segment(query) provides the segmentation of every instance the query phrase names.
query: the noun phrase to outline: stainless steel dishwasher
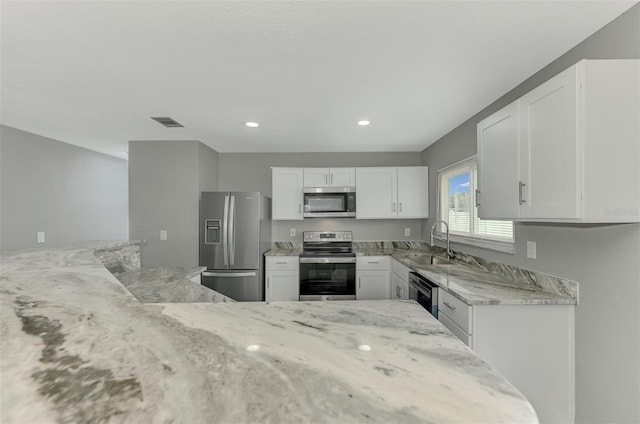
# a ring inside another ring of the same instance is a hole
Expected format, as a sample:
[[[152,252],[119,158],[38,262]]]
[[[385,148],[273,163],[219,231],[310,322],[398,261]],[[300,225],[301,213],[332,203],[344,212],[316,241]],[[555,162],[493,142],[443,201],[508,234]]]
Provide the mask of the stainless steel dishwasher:
[[[439,289],[438,285],[421,275],[415,272],[409,272],[409,290],[408,295],[409,299],[415,300],[437,319],[438,317],[438,293]]]

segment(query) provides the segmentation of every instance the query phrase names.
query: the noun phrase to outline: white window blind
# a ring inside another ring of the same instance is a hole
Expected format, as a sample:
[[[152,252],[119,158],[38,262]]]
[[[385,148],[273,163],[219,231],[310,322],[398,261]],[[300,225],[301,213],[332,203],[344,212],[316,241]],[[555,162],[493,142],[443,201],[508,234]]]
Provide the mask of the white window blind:
[[[438,171],[438,183],[439,197],[438,212],[439,218],[448,223],[450,233],[462,236],[509,242],[514,241],[513,230],[513,221],[486,220],[478,218],[475,195],[477,187],[477,161],[474,157]]]

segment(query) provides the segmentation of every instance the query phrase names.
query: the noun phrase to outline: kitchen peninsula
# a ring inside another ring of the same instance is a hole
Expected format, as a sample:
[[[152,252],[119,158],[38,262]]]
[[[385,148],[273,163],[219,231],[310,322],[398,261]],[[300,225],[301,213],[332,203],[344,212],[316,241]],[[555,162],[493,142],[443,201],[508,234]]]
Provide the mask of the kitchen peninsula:
[[[95,246],[14,252],[1,256],[2,386],[1,422],[80,422],[93,421],[144,422],[538,422],[531,404],[508,382],[413,301],[240,303],[211,301],[198,303],[140,303],[103,264],[109,262],[110,270],[126,268],[93,253],[106,250]]]

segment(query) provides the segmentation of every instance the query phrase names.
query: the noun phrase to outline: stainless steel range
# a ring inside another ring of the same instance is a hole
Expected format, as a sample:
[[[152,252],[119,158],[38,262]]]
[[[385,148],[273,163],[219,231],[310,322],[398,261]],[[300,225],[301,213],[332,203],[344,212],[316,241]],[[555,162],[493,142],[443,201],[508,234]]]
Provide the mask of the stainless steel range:
[[[356,283],[356,259],[352,247],[352,232],[348,231],[326,232],[313,231],[303,233],[303,251],[300,256],[300,301],[319,300],[353,300],[357,297],[355,291]]]

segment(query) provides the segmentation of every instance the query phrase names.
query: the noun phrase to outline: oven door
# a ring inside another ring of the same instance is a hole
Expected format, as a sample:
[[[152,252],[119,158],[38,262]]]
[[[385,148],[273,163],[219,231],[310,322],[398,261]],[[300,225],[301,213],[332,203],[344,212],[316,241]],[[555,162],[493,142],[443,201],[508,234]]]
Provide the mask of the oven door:
[[[317,300],[355,300],[355,270],[356,266],[355,261],[355,257],[331,258],[300,258],[299,270],[300,278],[300,301]]]
[[[408,297],[418,302],[419,304],[436,318],[438,318],[438,301],[437,297],[438,293],[438,286],[421,277],[414,273],[410,273],[409,278],[409,284]]]

